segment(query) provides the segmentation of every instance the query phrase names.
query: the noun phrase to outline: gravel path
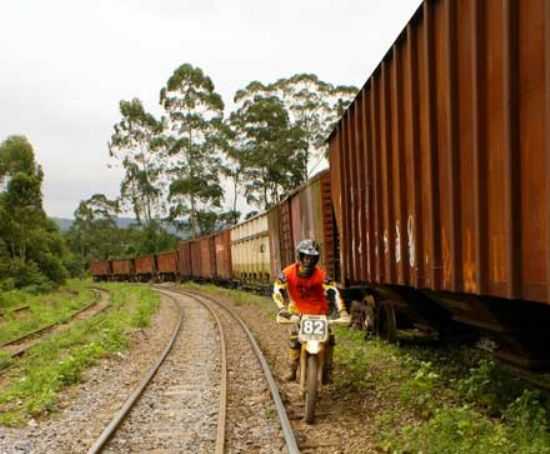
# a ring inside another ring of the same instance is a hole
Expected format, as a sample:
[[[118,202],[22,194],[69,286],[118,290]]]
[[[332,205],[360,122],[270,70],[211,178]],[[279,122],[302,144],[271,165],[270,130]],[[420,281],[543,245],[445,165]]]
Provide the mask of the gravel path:
[[[226,434],[226,452],[233,453],[287,453],[285,443],[271,394],[266,383],[264,373],[245,332],[234,318],[226,311],[211,303],[207,303],[218,315],[223,326],[227,344],[227,360],[229,377]]]
[[[164,349],[177,320],[177,312],[172,302],[162,297],[160,309],[154,317],[150,328],[136,332],[130,339],[130,348],[128,352],[103,361],[99,365],[88,370],[84,375],[82,383],[67,390],[58,404],[59,412],[42,421],[31,421],[28,427],[18,429],[0,428],[0,454],[42,453],[46,454],[83,453],[87,450],[109,422],[114,412],[118,410],[141,378],[143,369],[149,367]]]
[[[180,333],[170,353],[136,405],[105,449],[104,453],[154,452],[213,453],[215,448],[219,394],[220,373],[219,368],[219,341],[215,324],[207,310],[200,305],[182,296],[175,296],[179,303],[184,305],[184,322]]]

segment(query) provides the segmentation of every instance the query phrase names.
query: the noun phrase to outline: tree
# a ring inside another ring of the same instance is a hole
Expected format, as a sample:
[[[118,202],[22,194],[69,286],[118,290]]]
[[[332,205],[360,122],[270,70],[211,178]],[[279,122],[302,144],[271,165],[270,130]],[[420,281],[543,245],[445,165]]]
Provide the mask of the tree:
[[[247,99],[231,116],[231,123],[236,139],[237,157],[240,163],[247,202],[266,209],[280,201],[283,194],[300,184],[305,173],[304,164],[304,156],[306,143],[304,139],[304,131],[298,126],[293,126],[286,110],[281,100],[275,96],[263,97],[258,95],[251,99]]]
[[[105,259],[122,252],[123,247],[116,223],[117,216],[120,212],[120,209],[118,200],[109,200],[104,194],[95,194],[89,199],[81,201],[77,209],[74,213],[75,220],[67,234],[67,238],[73,251],[79,255],[84,263],[88,265],[92,258]]]
[[[160,151],[164,144],[162,135],[163,129],[163,121],[146,112],[140,100],[135,98],[130,101],[121,100],[119,105],[122,118],[114,127],[114,132],[108,145],[111,156],[121,160],[126,173],[121,185],[121,198],[132,206],[138,223],[149,224],[155,217],[158,210],[161,193],[159,182],[163,170]]]
[[[160,102],[168,116],[169,132],[166,138],[168,160],[169,158],[168,173],[171,178],[169,190],[169,199],[171,203],[171,216],[174,220],[182,216],[189,218],[193,237],[198,236],[202,232],[198,213],[206,213],[220,207],[223,199],[223,191],[220,184],[220,151],[226,147],[226,139],[223,121],[224,104],[221,97],[216,91],[211,79],[200,69],[185,63],[176,69],[160,92]]]
[[[305,131],[304,139],[307,144],[305,156],[306,179],[325,155],[327,150],[326,140],[334,126],[344,111],[357,94],[357,88],[352,86],[338,86],[322,81],[314,74],[297,74],[287,79],[281,79],[272,85],[271,89],[281,95],[284,103],[291,114],[292,121]]]
[[[322,161],[326,154],[327,148],[326,140],[332,129],[347,107],[357,94],[357,88],[352,86],[337,86],[323,81],[313,74],[297,74],[288,78],[283,78],[271,84],[263,84],[257,81],[253,81],[244,89],[237,92],[235,98],[235,102],[242,102],[249,101],[257,96],[266,97],[276,96],[281,99],[289,115],[290,121],[294,126],[298,126],[304,131],[305,151],[303,156],[304,162],[302,166],[305,170],[302,181],[306,181],[309,176]]]
[[[41,187],[44,175],[40,166],[35,162],[34,153],[31,145],[24,136],[11,136],[0,145],[0,182],[5,190],[0,193],[0,288],[14,286],[18,287],[33,286],[37,289],[48,289],[53,284],[61,284],[68,274],[64,263],[67,252],[64,242],[55,224],[47,218],[42,206],[42,198]]]

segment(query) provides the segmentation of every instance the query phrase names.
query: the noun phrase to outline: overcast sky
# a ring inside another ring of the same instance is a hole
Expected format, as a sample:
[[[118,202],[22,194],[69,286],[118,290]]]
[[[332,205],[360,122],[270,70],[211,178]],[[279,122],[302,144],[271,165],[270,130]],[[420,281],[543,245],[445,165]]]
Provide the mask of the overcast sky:
[[[118,101],[139,97],[150,111],[158,111],[158,93],[175,68],[184,62],[201,67],[211,78],[224,99],[227,113],[233,94],[253,80],[268,82],[302,72],[315,73],[323,80],[336,84],[362,85],[421,2],[417,0],[239,0],[65,0],[2,0],[0,7],[0,141],[13,134],[25,134],[34,146],[37,158],[45,170],[44,205],[49,216],[71,217],[79,202],[98,192],[117,197],[122,174],[120,168],[108,169],[107,143],[115,123],[119,120]]]

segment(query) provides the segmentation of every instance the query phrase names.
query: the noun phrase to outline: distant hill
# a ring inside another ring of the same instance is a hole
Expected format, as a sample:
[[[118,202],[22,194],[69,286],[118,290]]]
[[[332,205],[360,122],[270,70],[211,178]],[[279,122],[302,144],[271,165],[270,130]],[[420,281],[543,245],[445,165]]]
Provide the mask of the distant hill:
[[[65,232],[69,230],[74,221],[73,219],[53,217],[50,218],[57,224],[62,232]],[[134,218],[126,218],[122,217],[117,219],[117,226],[120,228],[126,228],[133,224],[136,224],[137,222]],[[181,236],[181,234],[178,235],[174,227],[170,226],[171,227],[167,227],[167,231],[172,234],[176,235]]]

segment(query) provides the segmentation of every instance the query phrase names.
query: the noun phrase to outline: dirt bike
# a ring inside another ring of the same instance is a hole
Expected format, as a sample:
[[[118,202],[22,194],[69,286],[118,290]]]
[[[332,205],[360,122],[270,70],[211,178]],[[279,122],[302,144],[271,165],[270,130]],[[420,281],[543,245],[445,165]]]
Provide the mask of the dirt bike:
[[[329,319],[324,315],[304,315],[292,315],[289,319],[277,315],[277,323],[282,324],[294,324],[298,325],[298,341],[301,345],[299,368],[300,373],[299,376],[300,392],[305,399],[305,406],[304,419],[307,424],[313,424],[315,417],[315,408],[317,399],[322,387],[325,365],[325,358],[327,349],[333,347],[327,345],[329,338],[329,326],[338,324],[343,325],[349,325],[349,319]]]

